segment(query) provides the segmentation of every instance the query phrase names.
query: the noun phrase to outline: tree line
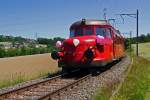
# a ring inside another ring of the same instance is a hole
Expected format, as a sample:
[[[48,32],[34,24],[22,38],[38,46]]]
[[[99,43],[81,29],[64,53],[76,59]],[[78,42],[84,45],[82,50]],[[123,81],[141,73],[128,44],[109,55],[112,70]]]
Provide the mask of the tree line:
[[[64,39],[65,38],[56,37],[52,39],[42,38],[38,38],[37,41],[39,44],[43,44],[50,45],[54,46],[57,41],[63,41]]]
[[[37,54],[48,53],[54,50],[56,50],[55,44],[59,39],[59,41],[63,41],[65,39],[58,37],[56,37],[52,39],[42,38],[38,38],[37,40],[33,39],[29,39],[21,37],[6,36],[0,35],[0,42],[10,42],[12,43],[17,42],[21,44],[24,43],[26,43],[30,44],[26,47],[24,46],[20,48],[11,48],[7,49],[3,48],[0,48],[0,58],[9,57],[17,56],[30,55]],[[48,46],[46,47],[38,47],[32,45],[37,45],[39,44],[43,44]],[[30,46],[31,45],[33,46]]]
[[[0,48],[0,58],[9,57],[19,56],[28,55],[39,54],[51,52],[51,48],[12,48],[5,50],[7,49],[4,49]]]
[[[18,37],[8,36],[0,35],[0,42],[18,42],[22,43],[23,42],[27,42],[27,39],[19,36]]]
[[[141,34],[138,39],[138,41],[139,43],[150,42],[150,33],[146,34],[148,35]],[[134,44],[136,43],[136,37],[133,37],[131,43]]]
[[[145,34],[147,35],[143,34],[141,34],[138,38],[138,43],[141,43],[150,42],[150,33]],[[125,45],[126,49],[128,49],[130,44],[131,42],[131,44],[135,44],[137,42],[137,38],[135,37],[131,38],[132,39],[128,38],[125,40]]]

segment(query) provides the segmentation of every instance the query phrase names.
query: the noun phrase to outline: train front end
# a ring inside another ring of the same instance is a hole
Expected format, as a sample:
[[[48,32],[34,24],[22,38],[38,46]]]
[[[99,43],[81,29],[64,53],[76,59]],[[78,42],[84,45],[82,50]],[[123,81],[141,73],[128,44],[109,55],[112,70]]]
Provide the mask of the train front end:
[[[58,66],[64,68],[85,68],[92,66],[99,66],[107,59],[112,59],[108,57],[110,52],[104,52],[105,46],[106,48],[105,44],[112,45],[112,40],[110,39],[104,38],[104,36],[97,36],[96,33],[95,29],[97,26],[97,24],[102,24],[102,22],[96,21],[89,21],[81,20],[83,21],[79,21],[72,24],[70,28],[70,37],[62,42],[61,41],[57,41],[56,46],[60,50],[57,52],[55,51],[51,53],[52,58],[56,60],[58,60]],[[103,25],[101,28],[102,29]],[[110,49],[112,49],[111,47]],[[99,23],[96,23],[97,22]]]

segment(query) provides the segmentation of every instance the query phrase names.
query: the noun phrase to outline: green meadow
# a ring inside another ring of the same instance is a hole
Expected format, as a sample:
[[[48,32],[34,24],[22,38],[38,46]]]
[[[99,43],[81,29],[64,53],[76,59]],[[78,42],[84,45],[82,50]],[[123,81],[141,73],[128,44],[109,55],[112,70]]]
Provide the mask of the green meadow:
[[[150,60],[150,42],[146,43],[140,43],[139,46],[139,56],[140,56],[149,60]],[[134,44],[133,43],[132,48],[134,48],[134,54],[136,54],[136,49],[135,51],[136,47],[136,44]]]

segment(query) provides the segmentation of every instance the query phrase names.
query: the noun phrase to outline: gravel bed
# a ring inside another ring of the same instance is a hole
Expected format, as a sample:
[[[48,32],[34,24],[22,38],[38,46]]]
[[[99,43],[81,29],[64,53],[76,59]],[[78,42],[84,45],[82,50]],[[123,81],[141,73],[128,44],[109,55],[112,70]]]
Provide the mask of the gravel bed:
[[[52,100],[90,100],[95,93],[97,89],[97,88],[108,87],[112,88],[113,84],[115,83],[119,83],[123,79],[124,71],[125,73],[130,63],[130,59],[127,57],[123,59],[122,60],[122,61],[112,67],[111,69],[104,72],[97,76],[94,76],[87,81],[89,82],[82,82],[84,83],[77,85],[79,86],[74,87],[68,91],[66,91],[62,93],[58,96],[53,97]]]

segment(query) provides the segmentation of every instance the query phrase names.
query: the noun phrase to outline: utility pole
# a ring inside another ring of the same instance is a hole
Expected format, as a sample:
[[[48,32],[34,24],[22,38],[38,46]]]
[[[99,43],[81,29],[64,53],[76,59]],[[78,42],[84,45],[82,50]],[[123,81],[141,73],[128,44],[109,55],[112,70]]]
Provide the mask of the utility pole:
[[[139,14],[138,8],[135,14],[116,14],[121,16],[120,17],[123,19],[124,22],[123,16],[127,16],[131,17],[136,18],[136,34],[137,32],[136,37],[136,55],[138,56],[139,53],[137,52],[139,52],[138,47],[138,28],[139,30],[138,22],[139,18],[138,20]]]
[[[138,39],[139,41],[138,37],[138,19],[139,12],[137,8],[136,18],[137,20],[136,19],[137,23],[136,30],[137,28],[136,32],[137,30],[137,32],[136,45],[136,54],[138,57],[139,52],[138,54],[139,50],[138,52]]]
[[[130,44],[129,42],[130,48],[130,57],[131,55],[131,41],[132,35],[132,31],[130,31],[130,38],[129,36],[130,40]]]
[[[38,33],[35,33],[35,39],[37,40]]]
[[[103,10],[104,15],[103,13],[103,16],[104,20],[107,20],[106,13],[107,9],[105,7]]]
[[[38,42],[38,33],[35,33],[35,38],[37,44]]]

